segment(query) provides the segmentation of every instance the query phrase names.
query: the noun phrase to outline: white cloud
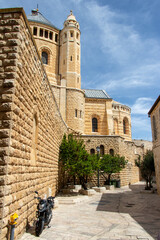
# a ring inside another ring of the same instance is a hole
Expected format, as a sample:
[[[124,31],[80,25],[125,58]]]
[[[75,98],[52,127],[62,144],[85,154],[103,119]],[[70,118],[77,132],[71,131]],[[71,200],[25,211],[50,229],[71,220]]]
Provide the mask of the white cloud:
[[[96,40],[100,40],[101,51],[105,53],[110,54],[111,59],[112,58],[120,64],[127,64],[134,61],[138,62],[143,59],[143,62],[149,61],[153,58],[155,61],[155,57],[159,59],[160,46],[158,41],[150,38],[143,38],[137,30],[131,25],[127,24],[129,17],[127,13],[124,15],[112,10],[107,6],[100,6],[95,2],[92,1],[91,3],[87,5],[89,15],[91,20],[95,26],[97,32],[99,29],[99,39]],[[154,53],[154,58],[152,57]]]
[[[154,101],[154,99],[145,97],[141,98],[138,98],[131,108],[132,110],[132,114],[145,114],[147,117],[147,114],[152,105]]]

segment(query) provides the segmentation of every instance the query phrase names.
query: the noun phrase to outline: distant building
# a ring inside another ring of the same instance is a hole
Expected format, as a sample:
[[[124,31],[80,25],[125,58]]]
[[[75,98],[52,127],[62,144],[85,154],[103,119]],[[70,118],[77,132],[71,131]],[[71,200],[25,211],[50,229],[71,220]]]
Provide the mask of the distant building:
[[[153,146],[154,160],[155,164],[156,180],[158,193],[160,194],[160,96],[159,96],[153,105],[148,113],[149,116],[151,120],[152,136]]]

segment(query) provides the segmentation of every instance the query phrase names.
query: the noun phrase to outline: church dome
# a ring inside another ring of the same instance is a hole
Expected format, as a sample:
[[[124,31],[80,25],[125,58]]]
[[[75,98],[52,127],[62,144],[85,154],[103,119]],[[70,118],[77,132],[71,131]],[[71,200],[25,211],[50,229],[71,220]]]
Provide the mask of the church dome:
[[[70,12],[70,15],[68,16],[66,21],[71,21],[69,20],[73,21],[76,21],[76,19],[72,12],[72,9]]]
[[[73,14],[72,9],[70,12],[70,16],[69,14],[68,16],[64,23],[64,27],[68,27],[66,26],[73,27],[77,27],[75,28],[79,29],[79,24],[76,19],[74,15]]]
[[[32,10],[31,14],[27,16],[28,20],[28,21],[40,23],[46,25],[47,25],[56,29],[58,30],[60,30],[56,27],[42,15],[38,10],[39,9],[36,9]]]

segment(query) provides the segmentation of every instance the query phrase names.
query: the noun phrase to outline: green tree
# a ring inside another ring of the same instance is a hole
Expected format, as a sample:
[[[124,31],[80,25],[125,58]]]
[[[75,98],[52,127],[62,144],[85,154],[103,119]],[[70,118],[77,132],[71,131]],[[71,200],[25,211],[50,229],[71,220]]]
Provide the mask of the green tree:
[[[146,182],[146,186],[145,188],[146,190],[150,190],[152,186],[152,180],[154,171],[155,173],[154,160],[153,151],[150,150],[149,149],[143,157],[143,160],[141,160],[141,156],[139,155],[137,160],[136,158],[135,162],[136,166],[138,166],[141,172],[142,177],[144,178]]]
[[[104,154],[100,161],[100,170],[105,173],[107,173],[107,179],[104,174],[103,174],[106,179],[107,184],[110,184],[111,175],[114,173],[119,173],[124,167],[125,169],[125,166],[127,162],[125,159],[125,157],[117,155],[113,156],[109,154],[105,154],[105,156]]]
[[[85,149],[84,141],[73,136],[73,134],[69,134],[68,137],[64,135],[60,148],[60,156],[59,158],[62,163],[62,166],[64,170],[68,175],[74,179],[74,184],[76,183],[76,179],[78,178],[81,184],[84,186],[87,181],[89,176],[90,176],[94,173],[96,166],[96,162],[94,161],[95,157],[94,156],[90,156]]]

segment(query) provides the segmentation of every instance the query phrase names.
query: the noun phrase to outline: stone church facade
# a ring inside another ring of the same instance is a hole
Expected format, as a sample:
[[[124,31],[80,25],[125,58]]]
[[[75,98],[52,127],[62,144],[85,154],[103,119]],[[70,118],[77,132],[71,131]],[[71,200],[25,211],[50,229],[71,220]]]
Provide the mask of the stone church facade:
[[[128,161],[127,167],[120,174],[121,180],[121,184],[125,185],[139,181],[139,172],[134,163],[137,154],[143,155],[144,150],[144,146],[135,144],[132,140],[131,135],[131,123],[130,108],[115,101],[104,90],[81,89],[81,66],[80,33],[79,24],[71,11],[64,24],[64,28],[60,30],[47,20],[43,16],[38,10],[33,10],[30,16],[26,17],[24,10],[20,8],[13,9],[1,9],[0,12],[0,175],[0,239],[7,239],[8,233],[8,224],[9,216],[15,212],[19,215],[19,218],[15,233],[16,238],[25,231],[26,227],[30,224],[35,217],[36,207],[36,201],[34,198],[34,191],[38,190],[41,196],[49,194],[55,195],[59,188],[58,162],[59,154],[59,147],[64,133],[72,132],[81,135],[86,145],[86,149],[91,153],[96,153],[96,147],[100,146],[101,153],[108,153],[124,155]]]

